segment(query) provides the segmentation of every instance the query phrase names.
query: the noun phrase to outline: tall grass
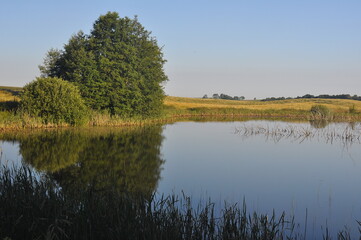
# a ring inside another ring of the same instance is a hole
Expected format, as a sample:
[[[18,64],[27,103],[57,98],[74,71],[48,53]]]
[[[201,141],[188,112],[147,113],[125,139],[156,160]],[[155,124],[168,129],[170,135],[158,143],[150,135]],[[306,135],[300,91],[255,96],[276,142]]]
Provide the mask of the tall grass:
[[[95,191],[90,185],[85,189],[79,189],[70,194],[45,175],[36,175],[27,167],[16,169],[3,167],[0,172],[0,239],[140,239],[208,239],[304,239],[305,236],[298,232],[293,218],[287,219],[284,213],[277,217],[275,213],[268,215],[248,212],[244,202],[242,206],[234,205],[226,206],[218,215],[215,211],[214,204],[209,201],[195,209],[192,206],[190,198],[185,196],[179,197],[173,195],[168,197],[151,195],[133,194],[111,190]],[[347,231],[343,231],[338,234],[338,239],[351,239]],[[326,228],[324,235],[324,239],[331,239]]]

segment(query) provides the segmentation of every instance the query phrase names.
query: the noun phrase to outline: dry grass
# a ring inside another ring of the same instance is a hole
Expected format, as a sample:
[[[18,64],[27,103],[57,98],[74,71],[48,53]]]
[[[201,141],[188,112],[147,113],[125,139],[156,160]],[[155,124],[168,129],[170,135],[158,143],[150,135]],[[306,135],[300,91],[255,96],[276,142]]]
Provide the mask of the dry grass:
[[[4,86],[0,86],[0,90],[6,90],[18,92],[20,92],[24,89],[22,87],[18,87]]]
[[[19,97],[14,95],[13,93],[3,90],[0,89],[0,102],[14,101],[18,101],[20,100]]]
[[[257,101],[252,100],[236,101],[232,100],[212,99],[204,99],[190,98],[176,97],[166,96],[164,103],[166,107],[171,108],[182,110],[193,109],[197,108],[216,109],[226,108],[229,109],[256,110],[294,110],[309,111],[313,105],[317,104],[321,104],[326,106],[333,111],[337,113],[346,113],[349,111],[350,107],[355,106],[356,111],[361,111],[361,101],[350,100],[336,99],[292,99],[288,100],[268,101]]]

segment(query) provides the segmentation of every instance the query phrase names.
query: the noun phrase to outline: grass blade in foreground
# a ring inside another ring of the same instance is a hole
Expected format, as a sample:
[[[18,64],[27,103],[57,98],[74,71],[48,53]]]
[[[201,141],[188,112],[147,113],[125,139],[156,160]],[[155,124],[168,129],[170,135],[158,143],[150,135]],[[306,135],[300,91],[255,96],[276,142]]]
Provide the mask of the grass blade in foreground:
[[[69,194],[64,191],[46,175],[36,175],[27,167],[17,169],[2,167],[0,178],[0,239],[303,239],[302,234],[296,232],[294,219],[287,220],[284,213],[278,217],[274,213],[270,216],[256,213],[248,213],[245,202],[241,208],[236,205],[226,206],[217,218],[212,202],[208,202],[202,207],[194,209],[191,204],[190,198],[185,196],[181,197],[173,196],[155,198],[155,197],[109,190],[95,191],[90,184],[86,189],[78,189],[77,193]],[[338,234],[338,239],[351,239],[348,231],[343,231]],[[326,238],[330,238],[326,231]]]

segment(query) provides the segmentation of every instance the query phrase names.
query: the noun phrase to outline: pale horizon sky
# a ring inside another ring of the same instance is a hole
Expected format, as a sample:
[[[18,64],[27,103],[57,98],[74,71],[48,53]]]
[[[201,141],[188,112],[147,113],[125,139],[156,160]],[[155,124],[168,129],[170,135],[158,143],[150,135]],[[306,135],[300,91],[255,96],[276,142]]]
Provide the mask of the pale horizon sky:
[[[282,0],[244,0],[211,1],[201,0],[166,1],[156,0],[152,1],[140,0],[125,1],[119,0],[85,1],[55,1],[35,0],[31,1],[9,0],[0,0],[0,86],[23,86],[40,74],[38,68],[48,50],[52,48],[62,49],[72,35],[81,30],[88,34],[96,18],[110,11],[118,12],[121,17],[137,15],[142,25],[156,37],[167,61],[165,71],[169,78],[165,86],[165,93],[172,96],[201,97],[205,94],[224,93],[233,96],[244,96],[248,99],[272,97],[294,97],[309,94],[361,94],[361,1],[311,0],[298,1]]]

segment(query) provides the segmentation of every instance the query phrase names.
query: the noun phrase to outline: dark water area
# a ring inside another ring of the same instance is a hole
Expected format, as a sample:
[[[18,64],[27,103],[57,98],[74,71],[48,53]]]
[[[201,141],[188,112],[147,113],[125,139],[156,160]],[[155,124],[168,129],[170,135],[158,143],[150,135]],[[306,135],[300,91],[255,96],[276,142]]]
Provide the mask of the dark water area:
[[[288,219],[294,218],[296,223],[295,229],[306,234],[307,239],[320,239],[327,228],[331,235],[336,236],[337,232],[345,229],[354,236],[358,234],[357,220],[361,220],[361,192],[358,187],[361,182],[361,123],[333,123],[321,122],[293,123],[278,121],[252,121],[234,122],[180,122],[169,125],[126,128],[102,128],[74,129],[4,133],[0,135],[1,165],[18,168],[25,165],[29,167],[39,179],[45,176],[70,196],[81,189],[91,189],[95,192],[108,191],[141,193],[149,196],[156,192],[155,197],[174,195],[191,197],[194,208],[210,199],[214,204],[216,212],[220,213],[225,206],[246,203],[248,212],[254,212],[271,215],[274,211],[279,217],[284,211]]]
[[[160,148],[163,138],[161,134],[162,127],[153,127],[149,128],[107,129],[52,130],[48,131],[38,131],[6,135],[2,144],[2,162],[10,166],[19,166],[23,164],[32,168],[36,172],[49,175],[63,188],[79,188],[91,185],[96,190],[115,188],[121,191],[140,192],[154,192],[160,178],[161,167],[164,162],[160,153]]]

